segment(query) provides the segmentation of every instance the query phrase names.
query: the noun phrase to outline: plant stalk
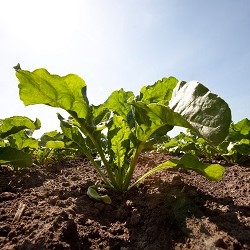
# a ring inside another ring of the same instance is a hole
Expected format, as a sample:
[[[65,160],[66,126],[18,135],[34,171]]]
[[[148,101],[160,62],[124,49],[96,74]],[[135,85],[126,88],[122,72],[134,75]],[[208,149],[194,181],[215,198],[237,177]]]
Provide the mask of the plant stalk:
[[[145,143],[146,142],[141,142],[139,146],[136,150],[129,165],[129,168],[126,174],[124,183],[123,184],[123,190],[128,190],[129,184],[133,175],[136,165],[138,161],[138,158],[140,154],[144,147]]]

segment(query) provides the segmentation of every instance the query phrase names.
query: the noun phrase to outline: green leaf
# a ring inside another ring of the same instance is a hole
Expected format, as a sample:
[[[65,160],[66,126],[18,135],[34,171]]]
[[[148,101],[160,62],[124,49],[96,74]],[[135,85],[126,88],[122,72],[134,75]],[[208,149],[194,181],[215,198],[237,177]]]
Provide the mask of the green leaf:
[[[153,174],[159,171],[165,170],[168,169],[177,167],[178,164],[178,160],[172,159],[174,160],[169,160],[165,162],[164,162],[150,170],[150,171],[147,172],[143,175],[134,183],[129,187],[131,188],[136,185],[137,185],[143,181],[148,177]]]
[[[31,138],[27,135],[26,131],[22,130],[17,133],[10,135],[8,138],[9,143],[11,147],[16,148],[20,150],[25,149],[23,148],[34,149],[38,149],[39,147],[39,143],[37,139]]]
[[[22,116],[15,116],[8,118],[4,119],[0,119],[0,138],[5,138],[10,135],[13,134],[17,133],[22,130],[26,129],[35,130],[40,128],[41,124],[40,125],[40,120],[38,119],[34,122],[30,119],[26,117]]]
[[[40,129],[41,127],[41,122],[37,117],[34,123],[36,130]]]
[[[71,126],[73,125],[63,119],[64,118],[59,115],[58,114],[59,121],[60,119],[60,124],[62,131],[64,135],[75,143],[82,152],[88,156],[92,155],[91,154],[91,150],[87,147],[86,142],[86,140],[82,135],[77,127]]]
[[[88,100],[86,96],[86,84],[79,76],[72,74],[67,75],[62,77],[57,75],[53,75],[49,73],[46,69],[38,69],[32,72],[21,70],[16,71],[16,75],[19,80],[19,94],[21,99],[25,105],[40,104],[44,104],[55,107],[61,108],[71,113],[77,114],[78,118],[86,118],[88,114]]]
[[[250,139],[250,120],[246,118],[243,119],[235,124],[233,127],[234,130],[240,132],[240,134],[244,135],[245,136],[249,136],[248,139]]]
[[[122,116],[120,116],[114,115],[113,119],[112,124],[108,132],[108,138],[111,144],[110,147],[114,154],[113,155],[112,160],[115,164],[117,167],[122,168],[123,167],[126,154],[129,148],[129,144],[130,144],[129,138],[131,133],[130,129],[126,121],[124,120]]]
[[[145,86],[141,88],[139,97],[137,98],[138,102],[139,100],[145,103],[145,104],[154,103],[164,102],[166,105],[170,99],[171,99],[173,90],[178,82],[178,80],[177,79],[173,77],[168,77],[170,78],[163,78],[163,79],[156,82],[155,84],[151,85]]]
[[[88,122],[88,126],[95,130],[96,131],[100,131],[106,128],[108,124],[112,119],[112,114],[111,110],[106,107],[105,104],[102,104],[97,106],[91,105],[90,108],[90,115],[91,113],[90,119],[86,122]]]
[[[65,145],[63,141],[48,141],[46,144],[46,148],[56,149],[60,149],[65,148]]]
[[[134,183],[129,187],[131,188],[136,185],[137,185],[143,181],[148,177],[156,172],[168,169],[177,167],[181,167],[186,169],[195,171],[210,180],[214,181],[218,181],[222,179],[224,172],[224,167],[218,164],[205,164],[201,162],[200,162],[198,158],[194,156],[189,154],[185,154],[180,160],[176,159],[169,160],[160,164],[149,171],[147,172],[142,176]]]
[[[107,108],[111,110],[118,115],[119,115],[126,119],[128,118],[128,115],[131,110],[131,106],[128,100],[134,97],[134,96],[133,92],[129,91],[127,92],[122,89],[113,92],[105,102],[104,105]]]
[[[229,130],[229,134],[227,137],[224,142],[219,145],[219,149],[223,151],[225,157],[229,156],[231,161],[234,162],[241,162],[246,160],[248,155],[250,152],[250,147],[249,143],[250,139],[250,120],[246,118],[244,118],[235,124],[231,123]],[[247,157],[242,157],[242,156],[246,156]]]
[[[186,169],[195,171],[210,180],[214,181],[218,181],[222,179],[225,170],[224,167],[218,164],[214,164],[204,163],[200,162],[198,158],[196,156],[189,154],[185,154],[179,161],[178,165]]]
[[[64,135],[56,130],[48,132],[47,132],[42,135],[40,139],[40,144],[42,147],[46,147],[46,143],[49,141],[63,141],[64,139]]]
[[[179,82],[174,90],[172,99],[170,101],[169,105],[174,111],[178,113],[190,123],[199,133],[201,135],[212,143],[212,144],[217,145],[223,141],[228,134],[231,121],[231,111],[226,102],[215,94],[211,93],[205,86],[201,84],[196,81],[187,82]]]
[[[139,140],[144,142],[149,139],[150,136],[159,129],[164,127],[166,132],[170,131],[174,126],[179,126],[193,128],[180,114],[176,113],[171,109],[167,106],[161,104],[155,103],[150,104],[146,105],[145,103],[138,101],[136,102],[134,101],[130,103],[135,107],[135,111],[136,129],[136,135]]]
[[[107,204],[111,204],[112,202],[112,201],[108,195],[100,195],[97,190],[97,187],[95,185],[91,185],[93,186],[88,187],[87,194],[91,199],[94,199],[98,201],[101,201]]]
[[[232,144],[234,146],[231,148],[231,152],[232,150],[236,153],[243,155],[247,155],[246,156],[250,154],[250,140],[246,139],[241,139],[241,140],[236,142]]]
[[[14,148],[8,147],[3,147],[5,148],[0,148],[0,165],[5,164],[10,164],[16,169],[22,168],[29,167],[32,165],[32,156],[29,154],[20,150]]]

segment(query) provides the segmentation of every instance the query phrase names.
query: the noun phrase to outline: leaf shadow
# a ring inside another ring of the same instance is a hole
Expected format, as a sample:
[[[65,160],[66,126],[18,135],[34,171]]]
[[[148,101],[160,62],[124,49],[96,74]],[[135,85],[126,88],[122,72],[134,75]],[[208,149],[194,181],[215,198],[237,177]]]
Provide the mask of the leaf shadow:
[[[213,241],[213,247],[229,248],[228,243],[221,238],[218,238],[219,232],[224,232],[231,237],[231,241],[236,238],[236,242],[230,242],[234,249],[242,249],[242,246],[250,248],[250,226],[243,222],[245,217],[250,217],[250,211],[249,207],[235,205],[233,200],[231,197],[219,198],[214,197],[203,192],[196,187],[185,183],[178,175],[177,178],[170,184],[158,181],[158,189],[161,194],[165,194],[165,205],[171,220],[166,232],[174,231],[172,245],[169,249],[174,248],[175,243],[184,243],[188,237],[194,237],[194,233],[187,226],[187,219],[191,218],[199,224],[196,228],[199,230],[198,234]],[[215,229],[212,231],[207,223],[215,225]]]

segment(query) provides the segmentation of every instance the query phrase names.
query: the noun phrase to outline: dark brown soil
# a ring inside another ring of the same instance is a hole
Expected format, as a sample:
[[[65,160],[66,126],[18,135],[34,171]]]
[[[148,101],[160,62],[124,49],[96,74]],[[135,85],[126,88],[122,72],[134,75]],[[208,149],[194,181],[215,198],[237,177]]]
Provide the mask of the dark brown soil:
[[[108,205],[90,199],[86,194],[87,187],[99,179],[86,159],[75,159],[31,170],[24,170],[18,173],[9,171],[4,168],[0,169],[0,249],[40,250],[47,249],[145,249],[149,250],[170,249],[250,249],[250,165],[241,166],[237,165],[227,166],[224,178],[219,182],[210,182],[193,172],[178,170],[160,172],[147,179],[144,183],[124,194],[110,193],[113,203]],[[159,153],[142,154],[135,174],[139,175],[168,158],[169,156]]]

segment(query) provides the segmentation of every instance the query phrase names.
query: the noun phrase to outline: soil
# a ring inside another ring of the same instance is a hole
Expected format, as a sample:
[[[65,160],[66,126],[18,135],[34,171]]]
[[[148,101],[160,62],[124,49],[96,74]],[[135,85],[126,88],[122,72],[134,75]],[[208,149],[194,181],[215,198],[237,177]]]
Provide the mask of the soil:
[[[178,169],[159,172],[150,177],[138,186],[125,193],[108,192],[114,202],[109,205],[90,199],[86,194],[87,188],[99,179],[90,163],[85,158],[79,158],[72,160],[67,160],[34,169],[27,169],[16,173],[5,168],[0,168],[0,249],[4,250],[11,249],[25,250],[62,249],[144,249],[148,250],[167,249],[250,249],[250,162],[243,165],[225,165],[226,170],[224,178],[218,182],[211,182],[193,172]],[[151,153],[142,153],[136,170],[135,177],[171,157],[162,153]]]

